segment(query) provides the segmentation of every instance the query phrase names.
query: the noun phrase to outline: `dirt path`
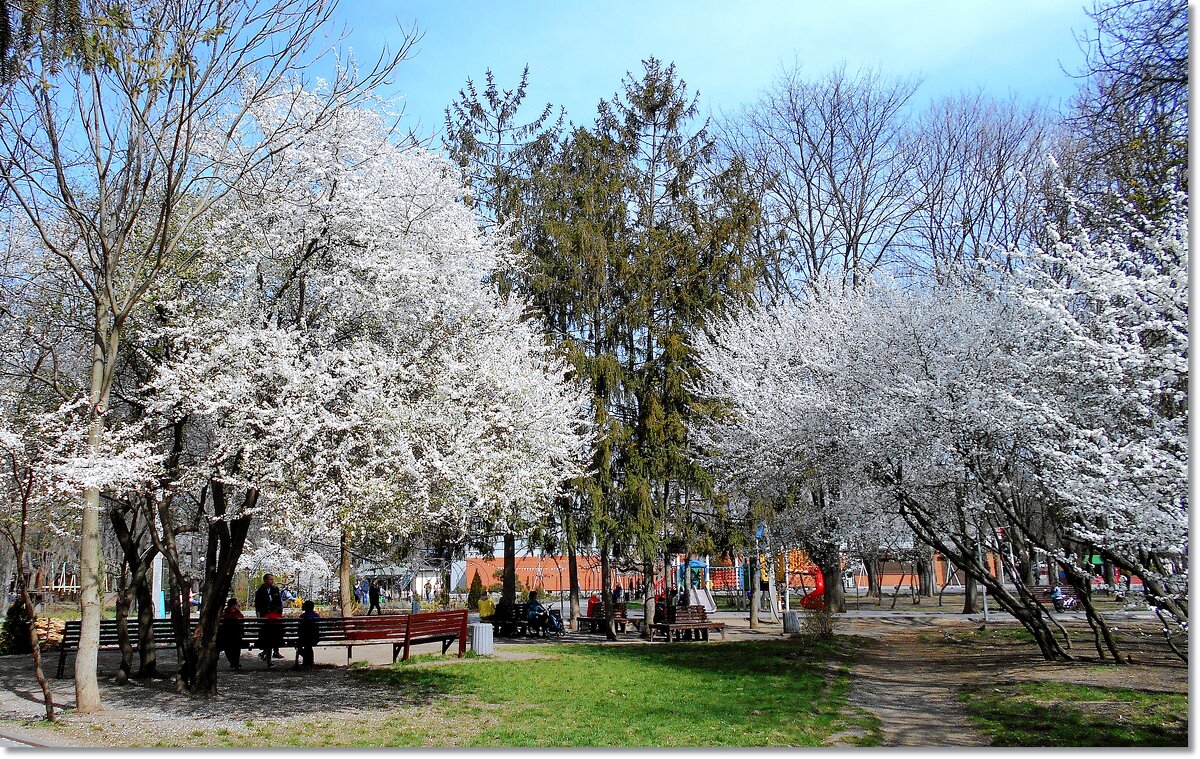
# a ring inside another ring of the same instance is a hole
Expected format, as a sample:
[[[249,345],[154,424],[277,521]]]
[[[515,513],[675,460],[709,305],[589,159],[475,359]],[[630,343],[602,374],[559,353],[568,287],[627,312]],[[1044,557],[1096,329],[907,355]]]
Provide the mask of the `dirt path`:
[[[1113,628],[1126,653],[1137,652],[1137,663],[1118,666],[1098,660],[1079,619],[1069,623],[1076,643],[1071,652],[1082,660],[1074,663],[1048,662],[1040,657],[1033,642],[1008,635],[986,637],[997,631],[1016,631],[1019,627],[1012,621],[989,625],[985,634],[976,619],[898,616],[884,619],[846,619],[836,628],[839,633],[868,637],[872,641],[858,652],[852,672],[851,705],[879,717],[884,746],[910,747],[989,746],[989,739],[971,723],[957,693],[963,688],[1046,680],[1151,691],[1184,693],[1188,692],[1188,667],[1171,656],[1150,622],[1114,621]]]
[[[871,631],[874,640],[859,653],[852,674],[851,705],[869,712],[879,719],[884,746],[910,747],[927,746],[947,747],[988,746],[990,740],[970,723],[957,694],[959,686],[969,681],[975,671],[974,662],[965,662],[961,656],[948,656],[947,647],[923,641],[917,631],[902,623],[895,624],[895,631],[877,623]],[[856,625],[855,634],[866,634],[864,626]],[[926,632],[930,622],[926,620],[921,623]]]

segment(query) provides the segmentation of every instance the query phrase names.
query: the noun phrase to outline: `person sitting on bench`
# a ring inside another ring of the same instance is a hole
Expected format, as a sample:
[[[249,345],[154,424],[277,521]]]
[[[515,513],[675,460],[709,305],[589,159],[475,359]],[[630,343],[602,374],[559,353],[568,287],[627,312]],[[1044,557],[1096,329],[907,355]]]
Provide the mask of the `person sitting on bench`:
[[[548,623],[548,616],[544,607],[538,600],[536,591],[531,591],[529,595],[528,602],[527,620],[531,630],[538,630],[544,634]]]
[[[1054,609],[1059,612],[1067,611],[1070,605],[1060,585],[1055,585],[1051,592],[1050,597],[1053,602]]]
[[[479,614],[481,620],[489,619],[495,615],[496,611],[496,606],[488,594],[484,594],[479,600],[478,605]]]

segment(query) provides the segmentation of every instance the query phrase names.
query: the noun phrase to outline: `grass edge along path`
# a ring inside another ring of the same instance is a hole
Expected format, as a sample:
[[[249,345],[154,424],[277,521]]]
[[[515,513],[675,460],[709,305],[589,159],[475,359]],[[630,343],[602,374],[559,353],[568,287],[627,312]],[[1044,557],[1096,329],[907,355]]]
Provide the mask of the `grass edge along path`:
[[[965,688],[960,694],[973,722],[994,739],[992,746],[1015,747],[1188,747],[1188,695],[1047,681]]]

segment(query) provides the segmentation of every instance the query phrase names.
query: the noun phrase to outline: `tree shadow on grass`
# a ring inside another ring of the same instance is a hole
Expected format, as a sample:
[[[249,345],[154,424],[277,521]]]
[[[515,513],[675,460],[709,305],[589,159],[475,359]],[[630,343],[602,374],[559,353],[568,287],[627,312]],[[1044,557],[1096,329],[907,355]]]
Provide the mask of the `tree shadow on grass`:
[[[1038,691],[1054,687],[1047,685],[1026,685],[1032,692],[1024,692],[1018,685],[999,688],[972,687],[965,690],[963,698],[972,714],[994,738],[993,745],[1009,747],[1188,747],[1188,733],[1186,696],[1097,687],[1089,688],[1088,701],[1081,705],[1048,699]],[[1132,693],[1148,697],[1147,703],[1123,704]],[[1162,700],[1155,703],[1154,696]]]

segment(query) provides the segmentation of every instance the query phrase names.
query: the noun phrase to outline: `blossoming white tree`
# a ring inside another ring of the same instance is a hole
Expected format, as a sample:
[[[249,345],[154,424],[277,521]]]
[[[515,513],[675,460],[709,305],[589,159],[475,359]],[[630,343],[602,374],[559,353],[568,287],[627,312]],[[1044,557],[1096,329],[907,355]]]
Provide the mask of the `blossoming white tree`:
[[[205,222],[214,205],[296,135],[286,131],[269,131],[247,117],[253,103],[277,90],[279,83],[300,76],[335,9],[335,3],[298,0],[146,0],[118,5],[85,0],[78,4],[77,17],[87,20],[86,46],[64,57],[53,39],[55,24],[33,24],[35,39],[12,83],[0,92],[0,159],[6,196],[37,231],[46,258],[70,267],[69,292],[89,307],[80,317],[89,340],[86,368],[79,381],[88,387],[91,447],[100,450],[127,330],[152,286],[175,279],[187,265],[190,238]],[[80,571],[81,636],[75,668],[77,710],[87,713],[101,708],[96,672],[100,618],[100,492],[90,487],[81,494]],[[395,56],[385,54],[374,67],[339,72],[327,89],[326,110],[353,101],[390,74],[414,41],[405,35]]]
[[[851,481],[886,485],[913,532],[982,582],[1033,633],[1047,658],[1066,657],[1045,623],[1040,606],[1021,582],[1011,591],[983,563],[980,549],[999,529],[1052,555],[1079,587],[1089,581],[1079,553],[1097,552],[1145,580],[1148,596],[1169,623],[1186,628],[1186,405],[1187,231],[1182,202],[1164,223],[1121,229],[1101,243],[1081,230],[1049,250],[1031,253],[1013,276],[995,280],[988,289],[904,287],[880,281],[858,290],[819,288],[805,302],[728,321],[703,346],[708,394],[728,401],[733,413],[710,424],[701,434],[732,482],[769,495],[781,488]],[[1116,656],[1116,644],[1084,595],[1084,603],[1103,643]]]
[[[421,149],[395,146],[383,115],[378,110],[349,108],[303,132],[234,202],[220,206],[203,244],[210,271],[179,297],[159,304],[170,355],[147,390],[148,405],[169,427],[187,424],[172,492],[199,494],[189,499],[206,510],[210,536],[192,691],[211,692],[217,614],[252,519],[262,518],[266,527],[310,534],[341,534],[343,546],[366,531],[400,536],[433,524],[450,526],[548,508],[559,484],[578,473],[589,446],[586,406],[580,391],[523,315],[523,303],[499,300],[485,280],[500,265],[499,247],[479,232],[452,167]],[[253,114],[270,129],[274,118],[305,119],[305,95],[287,91],[284,109],[263,108]],[[343,599],[349,599],[348,562],[343,560]],[[159,537],[169,543],[166,523]]]

